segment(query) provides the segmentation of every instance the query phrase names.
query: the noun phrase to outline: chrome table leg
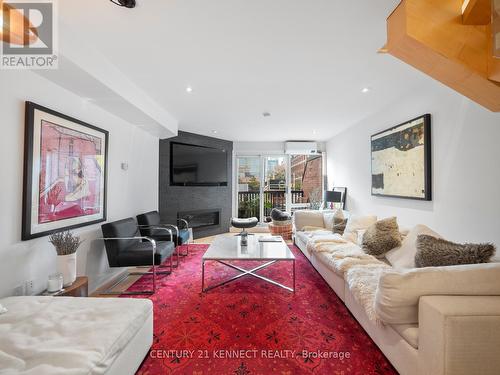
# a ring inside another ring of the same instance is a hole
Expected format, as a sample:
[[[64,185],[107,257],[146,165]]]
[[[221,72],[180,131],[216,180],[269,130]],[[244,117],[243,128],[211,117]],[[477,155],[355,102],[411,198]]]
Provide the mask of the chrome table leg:
[[[227,284],[240,278],[244,276],[252,276],[274,285],[282,288],[291,292],[295,292],[295,259],[293,262],[293,289],[289,287],[279,283],[273,280],[257,274],[255,273],[259,270],[267,267],[277,262],[279,260],[273,260],[265,263],[252,269],[248,270],[242,268],[237,266],[220,260],[215,260],[218,262],[228,267],[236,270],[240,272],[240,274],[233,276],[233,277],[218,284],[204,288],[204,261],[202,261],[202,291],[206,292],[213,289]]]
[[[204,286],[204,282],[205,266],[205,262],[203,259],[202,264],[202,292],[204,292],[205,291]]]

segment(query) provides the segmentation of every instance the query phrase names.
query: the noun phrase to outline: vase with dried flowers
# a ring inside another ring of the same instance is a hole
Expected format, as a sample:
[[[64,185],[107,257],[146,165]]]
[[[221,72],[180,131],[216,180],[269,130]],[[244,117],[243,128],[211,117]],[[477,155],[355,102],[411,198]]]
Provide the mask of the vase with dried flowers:
[[[310,192],[309,197],[310,209],[314,210],[318,210],[321,208],[322,204],[322,194],[321,189],[317,188],[315,188]]]
[[[76,279],[76,252],[78,248],[83,241],[81,241],[79,236],[74,235],[69,231],[63,231],[65,232],[60,232],[50,235],[49,240],[53,245],[57,253],[57,271],[63,275],[63,283],[64,287],[70,286]]]

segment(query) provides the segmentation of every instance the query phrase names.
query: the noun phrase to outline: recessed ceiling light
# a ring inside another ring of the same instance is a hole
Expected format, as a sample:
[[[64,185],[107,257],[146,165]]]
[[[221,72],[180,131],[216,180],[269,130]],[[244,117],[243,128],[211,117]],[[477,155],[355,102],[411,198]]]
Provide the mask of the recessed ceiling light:
[[[194,89],[190,86],[189,86],[187,87],[186,88],[186,92],[191,93],[193,90]]]
[[[318,132],[316,130],[312,130],[312,134],[314,135]]]
[[[369,87],[365,87],[360,91],[363,93],[368,93],[371,89]]]
[[[217,130],[212,130],[213,135],[214,134],[217,134]]]

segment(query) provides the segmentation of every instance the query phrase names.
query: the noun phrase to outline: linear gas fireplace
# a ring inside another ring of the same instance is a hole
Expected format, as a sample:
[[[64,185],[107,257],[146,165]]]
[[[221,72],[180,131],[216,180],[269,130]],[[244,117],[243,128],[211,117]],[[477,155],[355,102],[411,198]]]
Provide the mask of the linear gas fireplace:
[[[221,213],[221,209],[206,209],[204,210],[200,210],[182,211],[177,214],[178,218],[186,220],[191,228],[195,231],[198,229],[203,229],[220,226]]]

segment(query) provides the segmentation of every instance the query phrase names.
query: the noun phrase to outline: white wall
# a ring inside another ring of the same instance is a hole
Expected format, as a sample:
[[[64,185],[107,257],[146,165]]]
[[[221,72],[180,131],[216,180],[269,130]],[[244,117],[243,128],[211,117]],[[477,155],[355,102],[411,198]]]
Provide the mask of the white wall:
[[[27,71],[0,71],[0,104],[1,126],[0,149],[1,155],[0,222],[0,297],[12,294],[14,288],[25,280],[34,279],[36,293],[45,289],[48,275],[55,272],[55,252],[47,237],[21,242],[22,199],[23,179],[24,101],[29,100],[102,128],[109,130],[108,181],[108,220],[113,221],[158,207],[158,139],[34,73]],[[81,246],[77,255],[77,271],[79,275],[89,275],[90,287],[92,290],[118,270],[109,270],[102,242],[94,239],[101,236],[100,224],[74,230],[86,241]],[[130,168],[126,171],[121,170],[120,162],[128,162]]]
[[[408,227],[418,223],[426,224],[450,240],[459,241],[491,241],[500,248],[500,114],[491,112],[435,81],[425,78],[423,85],[416,91],[403,97],[384,110],[367,118],[353,127],[336,136],[327,143],[329,189],[333,186],[348,186],[347,208],[354,213],[375,213],[382,217],[397,216],[400,226]],[[371,196],[370,147],[370,135],[425,113],[432,114],[432,135],[433,201],[429,202]],[[375,89],[370,95],[376,95]]]
[[[285,150],[285,142],[267,142],[234,142],[233,147],[233,151],[235,155],[274,155],[278,154],[280,155],[284,154]],[[317,142],[318,147],[319,151],[325,151],[325,146],[324,142]]]

